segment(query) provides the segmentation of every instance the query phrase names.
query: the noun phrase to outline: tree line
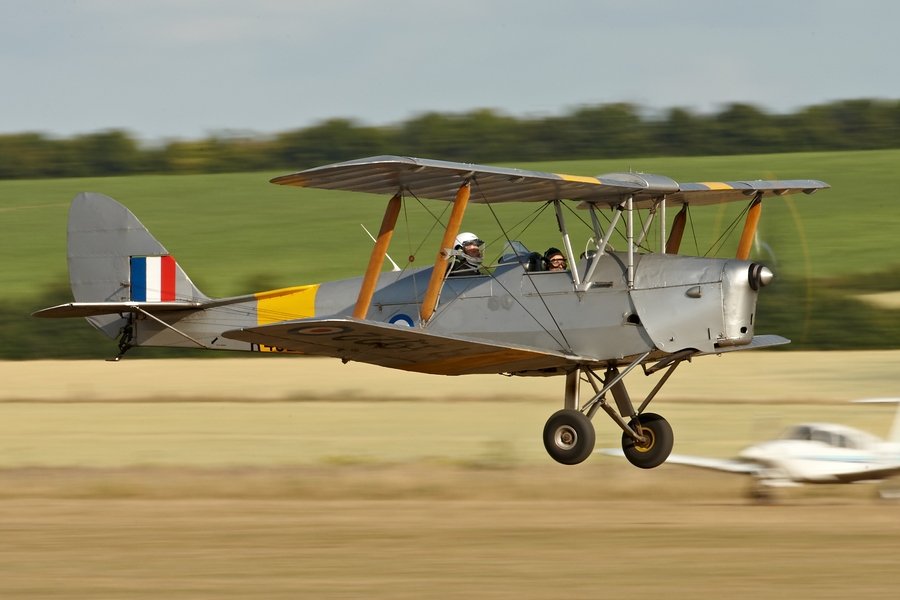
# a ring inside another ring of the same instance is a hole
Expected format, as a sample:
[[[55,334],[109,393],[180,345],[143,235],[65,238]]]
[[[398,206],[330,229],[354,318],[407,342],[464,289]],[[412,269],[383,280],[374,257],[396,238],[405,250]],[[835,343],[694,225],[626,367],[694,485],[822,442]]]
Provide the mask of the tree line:
[[[651,156],[690,156],[840,150],[888,149],[900,147],[900,100],[857,99],[810,106],[789,114],[773,114],[749,104],[733,103],[712,114],[700,114],[684,108],[671,108],[660,114],[649,114],[636,104],[620,103],[579,107],[564,115],[539,118],[515,118],[487,108],[460,114],[424,113],[396,125],[368,126],[351,119],[335,118],[308,127],[268,136],[223,132],[198,140],[171,140],[148,147],[124,129],[114,129],[62,139],[36,132],[0,135],[0,179],[17,179],[154,174],[212,173],[304,168],[349,159],[382,154],[420,156],[467,162],[541,161]]]

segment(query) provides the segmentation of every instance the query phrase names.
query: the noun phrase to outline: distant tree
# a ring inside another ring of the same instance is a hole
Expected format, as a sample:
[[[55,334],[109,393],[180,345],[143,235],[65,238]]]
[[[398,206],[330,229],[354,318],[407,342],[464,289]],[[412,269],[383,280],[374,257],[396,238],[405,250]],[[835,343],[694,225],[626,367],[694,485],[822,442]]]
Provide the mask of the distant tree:
[[[672,108],[666,114],[665,118],[657,121],[652,128],[655,144],[656,154],[663,156],[672,155],[694,155],[707,153],[710,146],[710,139],[711,129],[709,120],[699,116],[684,108]]]
[[[777,152],[783,148],[785,139],[785,132],[776,126],[772,118],[766,113],[751,105],[736,103],[729,105],[714,118],[714,128],[711,133],[715,142],[715,153],[728,154],[743,154],[771,152]]]
[[[385,150],[384,135],[379,129],[359,126],[353,121],[345,119],[332,119],[308,128],[294,131],[279,135],[274,142],[276,156],[280,165],[298,169],[310,167],[326,162],[335,162],[372,155],[382,154]]]
[[[136,141],[125,132],[120,130],[110,130],[97,133],[79,136],[72,141],[72,151],[78,155],[84,167],[87,175],[122,175],[142,171],[141,156]]]
[[[312,126],[265,138],[246,133],[225,131],[200,140],[172,140],[161,146],[143,147],[124,130],[112,130],[66,139],[53,139],[39,133],[0,135],[0,179],[113,175],[136,173],[214,173],[281,168],[296,169],[371,155],[394,154],[435,157],[463,162],[498,162],[598,158],[624,156],[727,154],[842,149],[900,148],[900,101],[857,99],[808,107],[791,114],[772,115],[750,104],[732,103],[713,115],[699,115],[683,108],[672,108],[661,117],[643,113],[639,107],[626,103],[579,107],[562,116],[520,119],[486,108],[461,114],[423,113],[395,126],[368,127],[349,119],[330,119]]]

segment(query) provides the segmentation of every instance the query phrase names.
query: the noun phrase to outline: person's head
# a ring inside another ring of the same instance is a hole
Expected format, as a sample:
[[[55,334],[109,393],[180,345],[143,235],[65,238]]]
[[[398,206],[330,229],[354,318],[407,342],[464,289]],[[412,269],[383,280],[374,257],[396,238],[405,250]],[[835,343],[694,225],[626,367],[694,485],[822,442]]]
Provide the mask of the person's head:
[[[469,232],[465,232],[460,234],[456,237],[455,244],[455,249],[460,251],[460,258],[469,264],[478,267],[481,263],[483,258],[482,249],[484,242],[477,237],[474,233]]]
[[[565,257],[559,249],[550,247],[545,253],[544,257],[547,269],[551,271],[559,271],[566,270],[567,266],[567,262]]]

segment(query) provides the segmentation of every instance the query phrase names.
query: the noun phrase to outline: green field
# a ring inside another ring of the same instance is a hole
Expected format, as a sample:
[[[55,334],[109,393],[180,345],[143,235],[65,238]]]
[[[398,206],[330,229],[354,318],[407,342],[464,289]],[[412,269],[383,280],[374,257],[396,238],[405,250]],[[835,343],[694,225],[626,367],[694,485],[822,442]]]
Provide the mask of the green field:
[[[0,182],[0,253],[4,257],[0,278],[4,299],[33,298],[52,285],[67,281],[65,228],[68,202],[79,191],[96,191],[112,196],[130,208],[181,263],[201,289],[211,296],[233,295],[263,288],[322,281],[358,274],[365,268],[371,243],[358,225],[377,231],[387,197],[281,187],[266,182],[277,173],[240,174],[176,176],[145,176]],[[526,168],[587,175],[628,169],[666,174],[682,182],[766,178],[808,178],[825,180],[833,188],[810,196],[798,195],[766,202],[759,236],[774,251],[778,275],[791,278],[822,277],[861,272],[879,272],[896,264],[896,223],[900,221],[900,206],[889,194],[900,182],[897,166],[900,150],[680,158],[651,158],[514,165]],[[432,263],[438,238],[433,217],[414,200],[410,200],[401,218],[390,254],[402,264],[412,255],[417,266]],[[691,230],[686,233],[683,252],[706,251],[741,209],[736,205],[694,210]],[[488,207],[471,205],[463,226],[494,242],[487,252],[499,252],[503,237]],[[528,231],[514,233],[534,249],[559,244],[554,217],[547,210]],[[533,212],[535,205],[507,205],[496,208],[505,227],[511,227]],[[571,225],[575,247],[583,247],[589,234],[587,227]],[[427,202],[428,209],[437,216],[447,208],[446,203]],[[725,244],[723,254],[733,253],[740,227]]]

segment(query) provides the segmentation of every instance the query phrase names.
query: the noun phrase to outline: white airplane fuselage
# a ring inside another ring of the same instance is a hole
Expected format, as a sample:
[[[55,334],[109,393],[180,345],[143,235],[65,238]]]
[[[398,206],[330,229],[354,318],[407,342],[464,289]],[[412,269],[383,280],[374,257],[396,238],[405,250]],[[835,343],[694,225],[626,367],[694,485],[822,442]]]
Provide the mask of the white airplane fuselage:
[[[788,480],[800,483],[839,483],[850,477],[855,480],[865,480],[866,473],[891,466],[900,465],[900,447],[890,444],[880,444],[876,447],[860,449],[834,447],[824,443],[815,441],[775,440],[748,447],[739,454],[740,459],[765,465],[765,478],[773,480]],[[879,478],[873,474],[873,479]]]

